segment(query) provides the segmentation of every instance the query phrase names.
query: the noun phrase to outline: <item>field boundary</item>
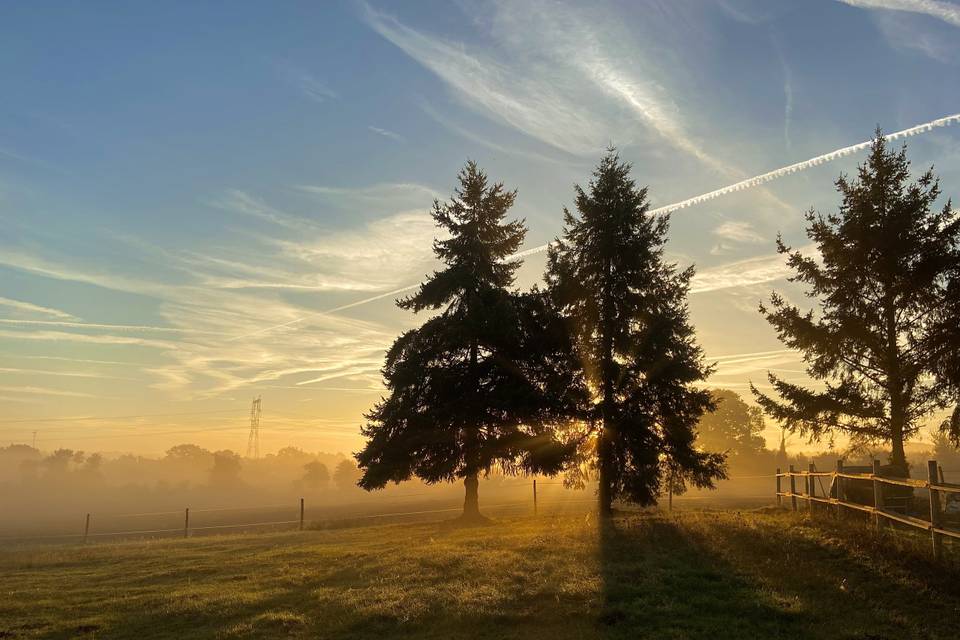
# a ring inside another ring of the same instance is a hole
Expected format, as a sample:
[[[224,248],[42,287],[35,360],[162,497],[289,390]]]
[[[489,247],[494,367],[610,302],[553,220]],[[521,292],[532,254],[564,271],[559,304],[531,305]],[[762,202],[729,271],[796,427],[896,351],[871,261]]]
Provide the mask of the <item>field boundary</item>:
[[[807,471],[797,471],[791,464],[787,472],[776,469],[776,498],[778,506],[783,506],[783,498],[789,498],[793,512],[798,510],[798,500],[805,500],[811,513],[815,503],[834,507],[839,518],[844,508],[873,515],[874,526],[879,529],[883,521],[887,520],[930,532],[933,555],[937,558],[941,558],[944,538],[960,539],[960,530],[946,527],[940,497],[960,493],[960,485],[945,483],[942,479],[942,471],[936,461],[928,461],[928,480],[881,476],[879,460],[872,460],[873,473],[845,473],[842,461],[838,461],[836,470],[826,472],[817,471],[811,463]],[[926,490],[929,495],[929,519],[924,519],[893,511],[885,505],[883,485],[903,487]],[[847,500],[846,481],[871,482],[873,490],[873,504],[864,504]],[[818,479],[829,478],[831,482],[830,495],[826,495],[821,484],[821,490],[825,495],[817,495]],[[797,492],[796,478],[803,478],[803,491]],[[789,491],[783,491],[782,479],[788,479]]]

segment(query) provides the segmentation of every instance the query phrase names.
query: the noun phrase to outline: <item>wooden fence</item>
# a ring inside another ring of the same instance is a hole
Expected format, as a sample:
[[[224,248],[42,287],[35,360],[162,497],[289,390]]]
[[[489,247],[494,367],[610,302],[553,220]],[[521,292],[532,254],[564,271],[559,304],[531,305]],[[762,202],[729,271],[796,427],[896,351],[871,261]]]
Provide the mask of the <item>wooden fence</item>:
[[[946,527],[940,499],[941,495],[960,494],[960,485],[944,483],[937,461],[928,461],[928,480],[881,476],[879,461],[873,460],[873,473],[849,473],[844,471],[842,460],[838,461],[836,470],[819,473],[811,463],[807,471],[796,471],[792,464],[785,473],[778,467],[776,474],[776,497],[778,506],[782,506],[784,499],[789,499],[792,510],[798,510],[798,500],[805,500],[812,514],[815,503],[834,507],[838,518],[846,508],[872,515],[874,524],[878,529],[886,519],[930,532],[934,557],[941,557],[944,537],[960,539],[960,530]],[[892,510],[892,505],[885,505],[883,485],[927,490],[929,497],[929,519],[913,517],[907,511],[900,513]],[[852,481],[868,482],[872,484],[873,504],[864,504],[847,500],[847,486]],[[817,495],[817,485],[824,477],[831,480],[831,491],[824,491],[821,483],[821,495]],[[797,478],[801,478],[802,490],[797,492]],[[788,490],[784,491],[783,482],[785,478],[789,484]]]

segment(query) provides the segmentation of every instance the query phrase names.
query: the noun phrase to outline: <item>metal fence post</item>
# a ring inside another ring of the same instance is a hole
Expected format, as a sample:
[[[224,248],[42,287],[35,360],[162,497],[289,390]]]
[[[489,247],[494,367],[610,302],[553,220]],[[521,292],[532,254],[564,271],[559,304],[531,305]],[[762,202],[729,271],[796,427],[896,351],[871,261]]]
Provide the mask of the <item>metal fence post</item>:
[[[795,473],[794,464],[789,466],[790,479],[790,483],[791,503],[793,511],[797,511],[796,482],[794,474]]]
[[[189,537],[189,507],[185,508],[184,532],[184,538]]]
[[[533,498],[534,514],[537,515],[538,513],[537,485],[537,480],[534,478],[532,483],[533,493]]]
[[[90,525],[90,515],[91,514],[87,513],[85,518],[85,522],[83,538],[83,542],[86,543],[88,538],[89,531]]]
[[[938,467],[936,461],[928,461],[929,497],[932,547],[935,558],[939,559],[942,554],[942,536],[936,530],[941,524],[941,512],[939,498],[939,493],[934,487],[938,479]]]
[[[302,531],[304,527],[304,499],[302,496],[300,499],[300,509],[299,526],[299,530]]]

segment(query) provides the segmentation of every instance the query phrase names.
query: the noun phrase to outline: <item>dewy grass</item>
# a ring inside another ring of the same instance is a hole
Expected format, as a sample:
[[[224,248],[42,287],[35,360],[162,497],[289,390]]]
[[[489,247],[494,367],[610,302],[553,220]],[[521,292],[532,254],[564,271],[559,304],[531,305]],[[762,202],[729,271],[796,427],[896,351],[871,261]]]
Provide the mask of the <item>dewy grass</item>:
[[[397,525],[360,528],[22,549],[0,553],[0,638],[245,638],[249,637],[394,638],[712,638],[956,638],[960,597],[955,563],[935,570],[919,544],[897,537],[877,536],[864,527],[810,519],[798,514],[762,512],[686,512],[671,518],[657,513],[625,513],[602,525],[590,514],[498,519],[494,526],[460,527],[442,523]]]

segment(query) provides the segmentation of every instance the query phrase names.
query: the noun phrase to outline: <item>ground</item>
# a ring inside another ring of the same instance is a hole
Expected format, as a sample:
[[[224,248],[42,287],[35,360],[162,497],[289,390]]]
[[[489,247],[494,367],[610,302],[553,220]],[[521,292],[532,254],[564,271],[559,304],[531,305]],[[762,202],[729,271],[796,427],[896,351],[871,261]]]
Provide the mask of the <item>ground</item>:
[[[960,571],[952,558],[937,564],[928,558],[922,539],[873,533],[867,527],[789,513],[763,511],[620,514],[608,525],[585,513],[535,517],[498,518],[492,526],[466,528],[434,523],[208,537],[186,540],[138,541],[9,549],[0,554],[0,638],[279,638],[550,638],[818,638],[843,639],[956,638],[960,617]]]

